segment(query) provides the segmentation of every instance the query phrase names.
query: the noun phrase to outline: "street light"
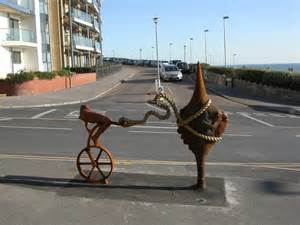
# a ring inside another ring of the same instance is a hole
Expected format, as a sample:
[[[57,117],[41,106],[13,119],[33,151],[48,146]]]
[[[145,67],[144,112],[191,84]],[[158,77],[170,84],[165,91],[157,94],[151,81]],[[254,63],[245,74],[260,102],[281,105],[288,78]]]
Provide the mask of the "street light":
[[[210,31],[207,29],[205,30],[204,30],[205,44],[205,63],[207,64],[208,63],[207,54],[207,44],[206,33]]]
[[[152,48],[152,60],[154,60],[155,56],[154,55],[154,51],[155,47],[154,46],[150,47]]]
[[[186,47],[187,47],[185,43],[184,45],[184,62],[186,62]]]
[[[171,64],[172,56],[172,51],[171,46],[172,48],[173,43],[169,43],[169,61]]]
[[[193,39],[191,36],[190,41],[190,63],[192,63],[192,43]]]
[[[209,60],[209,64],[213,65],[214,63],[214,57],[213,59],[214,56],[210,54],[211,55],[208,55]]]
[[[233,55],[233,67],[235,67],[235,58],[237,55],[235,52]]]
[[[139,52],[139,59],[142,60],[142,49],[140,47]]]
[[[159,56],[158,41],[158,21],[159,17],[154,17],[153,20],[155,24],[155,28],[156,42],[156,48],[157,64],[157,82],[156,80],[157,84],[157,91],[160,91],[161,90],[161,86],[159,72]]]
[[[229,17],[228,16],[224,16],[223,19],[224,34],[224,60],[225,68],[227,66],[226,57],[226,31],[225,20],[229,19]]]

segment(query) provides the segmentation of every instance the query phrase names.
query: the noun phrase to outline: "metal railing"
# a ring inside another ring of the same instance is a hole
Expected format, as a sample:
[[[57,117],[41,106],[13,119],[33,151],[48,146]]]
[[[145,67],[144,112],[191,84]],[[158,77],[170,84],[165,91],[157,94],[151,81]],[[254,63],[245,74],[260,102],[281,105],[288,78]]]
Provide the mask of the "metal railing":
[[[97,0],[93,0],[94,7],[98,9],[99,11],[99,2]]]
[[[90,15],[83,11],[73,8],[72,13],[73,17],[75,17],[86,22],[91,23],[93,22],[92,17]]]
[[[97,65],[96,68],[96,75],[97,79],[101,78],[102,77],[110,75],[121,70],[122,68],[122,64],[103,64],[101,65]]]
[[[30,10],[32,13],[34,9],[34,5],[33,0],[4,0],[3,2],[4,4],[14,8],[17,10],[19,10],[23,8],[24,9]]]
[[[74,44],[77,45],[88,47],[94,48],[92,47],[94,47],[93,42],[94,41],[90,39],[79,35],[74,35],[73,38]]]
[[[98,30],[100,33],[100,28],[99,24],[95,19],[94,22],[94,28]]]
[[[101,46],[100,42],[95,42],[95,47],[96,51],[101,51]]]
[[[0,41],[16,41],[25,42],[36,43],[36,37],[35,32],[30,30],[24,29],[2,28],[4,29],[0,29]]]

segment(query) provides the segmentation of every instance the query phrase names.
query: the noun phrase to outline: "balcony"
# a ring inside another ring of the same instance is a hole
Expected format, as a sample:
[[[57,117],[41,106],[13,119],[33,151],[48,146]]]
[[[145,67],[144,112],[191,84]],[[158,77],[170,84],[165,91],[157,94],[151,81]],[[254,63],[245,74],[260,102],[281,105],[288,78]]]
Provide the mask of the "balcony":
[[[34,4],[33,0],[0,0],[0,11],[2,12],[11,13],[15,13],[23,15],[34,15]]]
[[[6,29],[0,29],[0,45],[4,46],[15,47],[19,46],[22,47],[37,47],[36,40],[36,35],[33,31],[25,29],[14,29],[8,28]]]
[[[94,51],[94,47],[93,42],[91,39],[78,35],[74,35],[73,39],[74,47],[77,49],[81,50]]]
[[[96,11],[99,13],[100,4],[99,4],[97,0],[93,0],[93,5]]]
[[[95,42],[95,51],[99,53],[101,53],[101,46],[100,42]]]
[[[93,26],[94,24],[94,28],[99,34],[100,32],[100,28],[99,23],[95,20],[94,19]]]
[[[77,9],[73,9],[72,11],[72,15],[74,19],[74,21],[81,24],[86,26],[93,27],[93,20],[91,16],[83,11]]]
[[[99,12],[99,10],[100,4],[98,0],[86,0],[86,2],[92,5],[97,12],[98,14]]]

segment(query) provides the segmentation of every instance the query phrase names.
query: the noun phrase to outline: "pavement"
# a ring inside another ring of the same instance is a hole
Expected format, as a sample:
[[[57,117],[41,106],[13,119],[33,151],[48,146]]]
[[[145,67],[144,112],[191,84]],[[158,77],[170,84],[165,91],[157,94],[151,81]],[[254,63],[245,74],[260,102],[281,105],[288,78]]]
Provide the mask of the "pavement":
[[[30,96],[16,96],[0,97],[0,108],[6,109],[21,108],[46,107],[69,105],[77,104],[86,102],[91,101],[104,95],[111,90],[115,88],[119,85],[125,80],[128,79],[137,73],[141,69],[136,67],[135,68],[123,66],[121,70],[108,76],[102,78],[93,83],[54,92],[41,94]]]
[[[105,186],[98,184],[89,184],[80,179],[75,168],[75,159],[67,158],[54,159],[40,157],[40,159],[8,159],[0,161],[0,210],[0,224],[11,225],[47,225],[60,224],[69,225],[90,224],[121,225],[125,224],[138,225],[197,225],[201,224],[208,225],[214,224],[221,225],[226,224],[255,225],[259,224],[266,225],[299,225],[299,219],[300,185],[292,182],[286,183],[270,179],[261,179],[260,175],[265,172],[261,169],[249,168],[255,178],[226,176],[214,170],[213,166],[208,165],[208,191],[204,193],[192,190],[189,186],[195,179],[194,175],[195,168],[184,165],[171,167],[167,165],[139,165],[128,162],[118,162],[115,171],[109,180],[109,184]],[[289,173],[278,170],[283,177]]]
[[[249,107],[256,110],[274,111],[276,112],[287,113],[296,115],[300,115],[300,106],[298,105],[293,105],[284,103],[286,102],[281,102],[275,99],[269,99],[263,98],[246,93],[239,92],[238,90],[223,86],[211,82],[207,82],[207,89],[216,94],[237,103],[248,106]],[[300,98],[300,93],[299,96]]]
[[[59,97],[38,102],[40,96],[36,96],[36,102],[26,102],[26,96],[19,104],[6,102],[7,109],[0,109],[0,224],[13,225],[93,224],[116,225],[122,224],[167,225],[229,224],[266,225],[299,225],[300,193],[300,156],[298,152],[300,132],[300,117],[292,114],[274,113],[270,110],[251,107],[231,100],[219,88],[208,83],[209,95],[213,102],[228,112],[230,124],[224,136],[224,141],[216,146],[209,156],[206,169],[208,188],[207,192],[199,192],[191,189],[191,185],[195,182],[195,162],[192,154],[182,143],[176,131],[175,117],[165,121],[152,120],[144,126],[138,126],[127,129],[112,127],[103,136],[103,144],[111,150],[116,163],[114,172],[109,179],[108,185],[86,183],[79,175],[76,166],[76,155],[85,146],[86,132],[78,118],[79,102],[93,98],[88,104],[95,110],[115,119],[124,116],[139,118],[152,107],[144,103],[153,96],[155,71],[149,68],[125,68],[127,72],[125,77],[133,76],[125,82],[118,76],[115,83],[110,85],[101,80],[94,84],[80,87],[66,98],[62,97],[68,90],[52,94]],[[180,82],[164,82],[165,89],[173,95],[178,105],[183,107],[190,98],[193,90],[193,82],[186,80]],[[17,108],[25,106],[36,106],[33,108]],[[261,101],[262,107],[270,103]],[[89,96],[83,95],[93,89]]]
[[[50,93],[41,94],[32,96],[18,96],[0,97],[0,108],[6,109],[21,108],[47,107],[67,105],[71,105],[88,102],[93,100],[99,98],[118,86],[125,80],[128,79],[138,73],[143,68],[123,66],[122,70],[109,76],[102,78],[94,83]],[[216,94],[232,101],[249,107],[256,110],[261,110],[272,111],[291,114],[300,115],[300,106],[292,105],[281,102],[274,103],[275,99],[266,99],[240,92],[234,89],[212,83],[213,82],[207,82],[207,89]]]

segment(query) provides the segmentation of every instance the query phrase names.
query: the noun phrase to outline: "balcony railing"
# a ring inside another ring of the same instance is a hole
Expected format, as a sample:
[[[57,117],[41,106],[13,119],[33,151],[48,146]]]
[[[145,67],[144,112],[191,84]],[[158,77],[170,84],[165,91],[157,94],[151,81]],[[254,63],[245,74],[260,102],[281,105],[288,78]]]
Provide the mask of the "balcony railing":
[[[36,37],[35,32],[31,31],[32,30],[20,29],[16,29],[8,28],[6,29],[0,29],[0,41],[10,41],[21,42],[25,42],[36,43]]]
[[[88,14],[83,11],[77,9],[73,9],[73,17],[77,18],[86,22],[91,23],[93,22],[92,17]]]
[[[95,19],[94,22],[94,28],[99,32],[100,32],[100,28],[99,24]]]
[[[0,3],[23,13],[33,14],[34,10],[34,5],[33,0],[1,0]]]
[[[97,0],[86,0],[86,2],[94,5],[94,7],[97,7],[98,10],[100,5],[101,7],[101,1]]]
[[[84,47],[93,48],[93,41],[91,39],[78,35],[74,35],[73,40],[75,45],[83,46]]]
[[[100,42],[95,42],[95,50],[101,52],[101,46]]]
[[[97,0],[93,0],[93,4],[94,6],[97,10],[99,13],[99,4]]]

